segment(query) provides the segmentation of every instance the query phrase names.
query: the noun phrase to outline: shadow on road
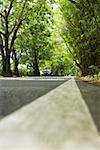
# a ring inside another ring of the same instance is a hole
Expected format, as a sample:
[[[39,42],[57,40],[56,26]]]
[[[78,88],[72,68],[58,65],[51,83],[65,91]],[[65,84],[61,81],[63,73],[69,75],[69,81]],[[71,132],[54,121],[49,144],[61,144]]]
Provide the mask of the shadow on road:
[[[84,100],[87,105],[93,119],[99,133],[100,135],[100,87],[98,86],[93,85],[80,80],[76,80],[76,82]]]
[[[9,114],[15,111],[25,105],[35,100],[39,97],[44,95],[58,86],[65,82],[66,80],[48,80],[0,80],[0,119],[2,119]]]

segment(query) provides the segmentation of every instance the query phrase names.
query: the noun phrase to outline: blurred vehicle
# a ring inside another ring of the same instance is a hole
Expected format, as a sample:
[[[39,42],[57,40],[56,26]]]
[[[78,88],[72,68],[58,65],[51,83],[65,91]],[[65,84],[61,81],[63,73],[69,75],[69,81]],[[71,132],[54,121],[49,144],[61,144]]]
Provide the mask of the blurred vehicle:
[[[44,69],[46,70],[42,70],[41,73],[42,76],[50,76],[51,74],[51,70],[49,69]]]

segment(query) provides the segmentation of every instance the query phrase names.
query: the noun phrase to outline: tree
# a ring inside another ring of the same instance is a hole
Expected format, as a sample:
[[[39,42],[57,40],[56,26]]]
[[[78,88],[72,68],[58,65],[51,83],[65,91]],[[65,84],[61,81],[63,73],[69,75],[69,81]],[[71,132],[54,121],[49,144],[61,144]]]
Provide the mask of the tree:
[[[18,49],[24,49],[24,54],[27,55],[27,62],[28,66],[33,68],[33,75],[35,76],[39,76],[40,74],[39,66],[41,62],[41,60],[45,59],[49,59],[51,54],[52,45],[49,40],[50,38],[50,24],[52,24],[50,12],[50,7],[49,9],[48,2],[43,0],[42,1],[38,1],[33,5],[34,9],[33,10],[32,5],[29,5],[28,8],[29,9],[25,22],[25,24],[23,24],[19,37],[16,43],[16,46],[20,48]]]
[[[1,11],[0,14],[1,23],[0,25],[1,31],[0,31],[3,41],[3,46],[1,54],[2,56],[3,74],[3,76],[12,76],[12,73],[10,63],[10,57],[11,53],[13,50],[14,43],[16,39],[18,31],[20,27],[21,26],[25,16],[25,14],[24,10],[26,6],[27,0],[25,0],[22,2],[15,0],[9,0],[11,1],[7,0],[8,1],[4,0],[4,1],[2,0],[0,6]],[[19,9],[20,12],[19,14],[18,10]],[[19,3],[21,6],[19,7]],[[20,8],[22,9],[20,9],[18,8]]]
[[[60,0],[60,3],[61,9],[65,22],[63,26],[62,33],[63,31],[63,37],[65,40],[68,46],[71,47],[71,53],[72,53],[74,57],[73,59],[75,60],[76,64],[80,69],[82,73],[83,76],[85,76],[91,73],[91,70],[89,66],[93,65],[95,66],[99,66],[100,64],[100,35],[98,34],[100,31],[100,15],[98,12],[100,5],[99,1],[97,0],[96,1],[92,0],[91,2],[88,0],[81,0],[77,1],[71,0],[64,1],[66,0]]]

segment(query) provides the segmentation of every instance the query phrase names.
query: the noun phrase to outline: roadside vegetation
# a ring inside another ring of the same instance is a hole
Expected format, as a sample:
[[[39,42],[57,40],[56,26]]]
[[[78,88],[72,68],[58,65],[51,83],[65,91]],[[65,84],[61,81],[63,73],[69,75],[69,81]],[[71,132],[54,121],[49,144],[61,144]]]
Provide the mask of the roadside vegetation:
[[[100,4],[99,0],[90,0],[92,1],[86,0],[22,0],[0,0],[0,75],[5,77],[18,76],[16,77],[23,76],[40,76],[43,70],[51,70],[50,74],[45,75],[60,76],[69,75],[81,77],[82,76],[89,78],[98,79],[100,78],[100,16]]]

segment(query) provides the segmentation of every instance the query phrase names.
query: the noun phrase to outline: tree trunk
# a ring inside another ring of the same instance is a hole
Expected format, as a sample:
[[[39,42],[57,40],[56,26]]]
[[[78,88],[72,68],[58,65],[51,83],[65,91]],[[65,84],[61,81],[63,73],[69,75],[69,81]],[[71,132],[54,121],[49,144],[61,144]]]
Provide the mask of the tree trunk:
[[[12,76],[12,73],[10,63],[10,51],[8,47],[9,40],[9,36],[8,25],[8,18],[6,10],[5,11],[5,56],[6,54],[4,61],[5,69],[3,74],[6,78],[8,75],[8,77]]]
[[[34,58],[33,63],[33,72],[34,76],[40,76],[39,66],[38,61],[38,52],[34,52],[33,60]]]
[[[2,55],[2,75],[4,76],[6,68],[5,70],[5,57],[6,56]]]
[[[14,69],[14,75],[18,77],[19,77],[19,73],[18,66],[19,63],[17,59],[15,60]]]
[[[3,76],[6,77],[11,77],[12,76],[12,72],[10,68],[10,56],[5,56],[4,63],[4,69]]]
[[[86,76],[90,74],[90,70],[89,67],[91,64],[91,56],[88,52],[87,54],[84,49],[80,49],[79,52],[79,60],[80,68],[82,75],[82,76]]]
[[[88,66],[82,66],[81,70],[82,74],[82,76],[86,76],[90,74],[90,68],[89,70]]]
[[[1,34],[0,35],[0,48],[2,59],[2,76],[4,74],[5,70],[5,57],[3,49],[3,40]]]
[[[25,0],[20,14],[19,20],[17,22],[17,18],[15,22],[15,23],[10,32],[9,31],[9,17],[11,13],[12,7],[13,9],[13,4],[15,0],[10,0],[10,4],[9,4],[8,8],[4,9],[4,13],[0,13],[1,18],[2,16],[3,22],[4,32],[5,33],[0,32],[0,36],[1,34],[2,33],[4,37],[4,46],[1,53],[3,54],[1,54],[2,56],[2,67],[3,65],[2,70],[3,76],[10,77],[8,76],[12,76],[12,74],[10,62],[10,55],[15,41],[17,33],[24,19],[23,20],[24,14],[24,9],[26,5],[27,1],[28,0]],[[15,65],[16,66],[15,69],[17,76],[18,74],[18,61],[16,58]]]
[[[13,49],[13,56],[14,60],[13,58],[14,62],[14,75],[18,77],[19,77],[19,72],[18,68],[19,60],[18,61],[16,50]]]

